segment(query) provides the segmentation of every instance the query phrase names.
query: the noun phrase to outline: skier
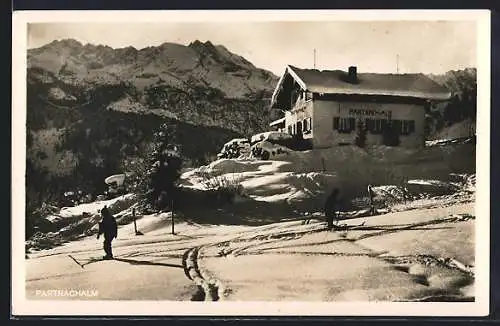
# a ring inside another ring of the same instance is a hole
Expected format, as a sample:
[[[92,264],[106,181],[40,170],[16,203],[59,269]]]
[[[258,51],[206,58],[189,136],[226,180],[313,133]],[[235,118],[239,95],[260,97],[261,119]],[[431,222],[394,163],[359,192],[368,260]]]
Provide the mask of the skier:
[[[370,215],[374,215],[375,213],[374,201],[374,197],[375,195],[371,184],[369,184],[367,188],[369,197],[370,210],[369,211]]]
[[[167,191],[163,190],[162,190],[159,195],[157,201],[157,207],[160,211],[164,211],[167,209],[168,203],[168,195]]]
[[[325,203],[324,212],[327,222],[327,227],[330,231],[333,227],[333,219],[336,218],[337,210],[337,198],[339,191],[337,188],[334,188],[331,193],[328,197]]]
[[[106,255],[102,259],[113,259],[112,248],[111,244],[113,240],[117,237],[117,224],[114,216],[110,213],[108,208],[105,206],[101,209],[101,213],[102,219],[99,223],[99,229],[97,239],[99,239],[100,235],[104,233],[104,250]]]

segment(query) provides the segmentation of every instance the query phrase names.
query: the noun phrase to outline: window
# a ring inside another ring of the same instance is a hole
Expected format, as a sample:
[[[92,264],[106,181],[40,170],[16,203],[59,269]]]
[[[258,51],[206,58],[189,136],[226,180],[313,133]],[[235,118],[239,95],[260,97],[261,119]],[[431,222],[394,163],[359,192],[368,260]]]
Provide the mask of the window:
[[[303,120],[303,128],[304,134],[310,134],[312,129],[312,117],[311,119],[310,117]]]
[[[408,121],[404,120],[402,121],[401,122],[400,131],[401,135],[408,135],[409,133],[409,125]]]
[[[333,120],[333,129],[336,130],[341,133],[350,133],[355,127],[355,119],[353,118],[344,118],[334,117]]]
[[[402,136],[403,135],[407,135],[415,131],[415,121],[411,120],[405,120],[401,121],[401,128],[400,128]]]
[[[374,120],[368,119],[367,122],[367,130],[371,130],[369,131],[373,134],[379,134],[382,132],[384,123],[382,122],[387,120],[376,119]]]
[[[293,133],[292,126],[290,126],[292,125],[288,126],[288,132],[291,136]]]
[[[292,109],[295,105],[300,95],[297,90],[293,90],[291,93],[290,102],[290,106]]]
[[[302,134],[303,130],[302,127],[302,123],[301,121],[297,121],[296,126],[297,135],[298,134]]]
[[[312,118],[310,117],[305,119],[304,119],[303,123],[303,127],[304,133],[310,133],[312,129]]]

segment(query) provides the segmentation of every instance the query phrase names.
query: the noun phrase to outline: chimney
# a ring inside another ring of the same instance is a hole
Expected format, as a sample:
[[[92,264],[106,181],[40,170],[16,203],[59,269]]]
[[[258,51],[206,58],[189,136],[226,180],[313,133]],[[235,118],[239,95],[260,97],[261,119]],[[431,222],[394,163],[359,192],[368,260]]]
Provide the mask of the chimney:
[[[350,82],[355,83],[358,81],[357,76],[357,67],[355,66],[350,66],[348,70],[348,74],[349,80]]]

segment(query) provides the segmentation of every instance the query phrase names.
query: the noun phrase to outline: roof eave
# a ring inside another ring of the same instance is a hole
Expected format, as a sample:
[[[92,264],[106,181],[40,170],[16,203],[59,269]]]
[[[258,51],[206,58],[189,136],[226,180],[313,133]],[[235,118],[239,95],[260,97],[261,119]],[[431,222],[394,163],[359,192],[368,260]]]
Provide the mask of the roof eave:
[[[276,86],[271,98],[271,108],[272,106],[273,108],[276,103],[276,99],[280,89],[284,81],[284,79],[288,72],[299,84],[304,90],[307,90],[307,87],[304,81],[295,73],[290,65],[286,65],[285,71],[280,78],[278,82],[277,86]]]
[[[275,107],[274,106],[276,102],[276,98],[278,93],[279,93],[279,89],[280,89],[282,85],[287,72],[287,68],[285,68],[285,72],[282,75],[278,81],[277,85],[274,90],[271,99],[271,107]]]
[[[285,122],[285,118],[284,117],[273,121],[268,125],[270,126],[274,126],[279,124]]]
[[[288,66],[287,65],[287,69],[290,74],[296,80],[303,90],[307,90],[307,86],[306,84],[298,75],[293,69],[292,67]]]
[[[319,87],[311,87],[310,90],[316,93],[327,94],[352,95],[360,95],[383,96],[406,97],[423,99],[428,100],[436,100],[445,101],[451,99],[451,92],[444,93],[446,92],[432,93],[434,92],[423,92],[401,91],[379,90],[360,90],[334,89],[326,89]]]

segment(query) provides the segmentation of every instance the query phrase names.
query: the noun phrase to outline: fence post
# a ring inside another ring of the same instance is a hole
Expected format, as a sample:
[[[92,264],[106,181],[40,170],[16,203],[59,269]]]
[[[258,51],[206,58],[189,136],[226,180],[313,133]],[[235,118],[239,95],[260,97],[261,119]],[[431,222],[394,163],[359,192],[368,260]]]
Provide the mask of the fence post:
[[[136,236],[138,232],[137,233],[136,217],[135,208],[133,208],[132,211],[134,225],[134,229]]]
[[[175,234],[174,229],[174,202],[172,199],[171,206],[171,232],[173,236]]]

